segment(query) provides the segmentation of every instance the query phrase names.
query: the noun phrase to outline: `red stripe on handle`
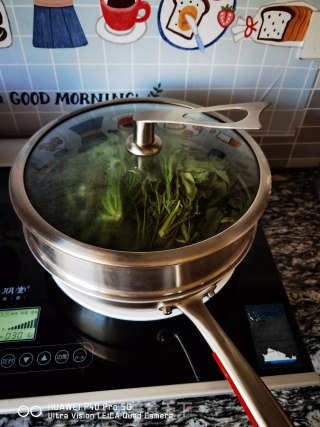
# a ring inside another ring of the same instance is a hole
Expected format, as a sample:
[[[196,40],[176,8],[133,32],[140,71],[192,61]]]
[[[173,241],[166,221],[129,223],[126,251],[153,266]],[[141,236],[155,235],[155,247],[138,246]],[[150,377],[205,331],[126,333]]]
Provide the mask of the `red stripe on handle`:
[[[254,427],[259,427],[258,423],[257,423],[247,405],[245,402],[236,386],[226,370],[223,364],[216,353],[212,353],[214,359],[218,365],[220,369],[226,378],[233,390],[242,406],[246,413],[250,421]]]

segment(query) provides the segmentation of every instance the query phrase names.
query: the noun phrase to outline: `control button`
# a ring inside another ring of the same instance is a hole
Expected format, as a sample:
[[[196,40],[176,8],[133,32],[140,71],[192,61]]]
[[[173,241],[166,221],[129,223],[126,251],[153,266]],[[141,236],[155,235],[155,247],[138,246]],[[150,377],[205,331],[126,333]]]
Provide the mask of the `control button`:
[[[77,348],[73,353],[73,360],[77,363],[81,363],[86,359],[87,355],[87,351],[83,348]]]
[[[19,361],[20,366],[25,367],[29,366],[33,361],[33,355],[30,353],[25,353],[20,356]]]
[[[66,363],[69,359],[69,353],[68,351],[63,349],[63,350],[58,351],[55,356],[55,360],[57,362],[55,363],[62,364]]]
[[[46,365],[50,362],[51,358],[51,353],[47,351],[43,351],[38,355],[37,360],[38,364],[42,366]]]
[[[1,367],[5,368],[9,368],[13,366],[16,360],[15,356],[12,354],[5,354],[1,359]]]

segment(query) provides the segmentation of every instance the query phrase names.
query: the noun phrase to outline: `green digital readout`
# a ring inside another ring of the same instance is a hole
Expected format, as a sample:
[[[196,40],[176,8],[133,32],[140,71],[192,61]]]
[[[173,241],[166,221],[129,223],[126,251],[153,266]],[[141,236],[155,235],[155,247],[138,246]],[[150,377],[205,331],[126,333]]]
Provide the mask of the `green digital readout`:
[[[31,340],[35,339],[36,335],[38,322],[40,313],[40,307],[31,307],[33,308],[28,308],[8,309],[0,310],[0,342],[16,341],[27,340]]]

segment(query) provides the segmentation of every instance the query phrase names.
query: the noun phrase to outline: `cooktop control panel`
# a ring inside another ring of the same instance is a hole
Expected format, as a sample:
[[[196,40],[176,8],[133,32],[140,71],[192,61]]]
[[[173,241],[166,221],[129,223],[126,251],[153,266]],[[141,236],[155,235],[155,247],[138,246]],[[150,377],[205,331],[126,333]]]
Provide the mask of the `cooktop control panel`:
[[[88,367],[92,362],[92,354],[88,349],[89,343],[69,343],[49,346],[29,346],[7,347],[0,350],[0,374],[13,374],[28,373],[40,371],[71,369],[82,369]]]
[[[35,344],[41,311],[41,307],[20,307],[22,308],[0,309],[0,374],[9,374],[47,370],[74,369],[87,367],[92,361],[92,354],[89,343],[69,343],[50,345],[44,345],[40,346]]]

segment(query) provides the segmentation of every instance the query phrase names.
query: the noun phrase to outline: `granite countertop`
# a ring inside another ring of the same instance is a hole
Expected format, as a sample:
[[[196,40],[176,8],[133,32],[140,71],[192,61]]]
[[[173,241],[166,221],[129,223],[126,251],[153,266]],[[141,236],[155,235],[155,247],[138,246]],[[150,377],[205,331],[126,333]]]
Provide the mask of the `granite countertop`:
[[[302,334],[304,340],[316,372],[320,373],[320,208],[320,202],[315,195],[313,184],[318,170],[309,168],[295,170],[287,169],[273,171],[273,188],[270,201],[262,219],[265,232]],[[41,417],[35,418],[28,417],[20,419],[13,415],[0,415],[0,427],[37,426],[82,426],[109,427],[114,426],[135,427],[142,426],[201,427],[210,426],[225,427],[233,426],[242,427],[251,425],[237,399],[231,395],[210,396],[175,400],[171,399],[158,401],[133,403],[131,414],[159,413],[163,415],[163,419],[150,419],[144,416],[125,420],[119,413],[115,420],[106,420],[90,418],[88,413],[76,419],[62,420],[52,420],[45,412]],[[272,391],[296,426],[320,426],[320,386],[315,386]]]

